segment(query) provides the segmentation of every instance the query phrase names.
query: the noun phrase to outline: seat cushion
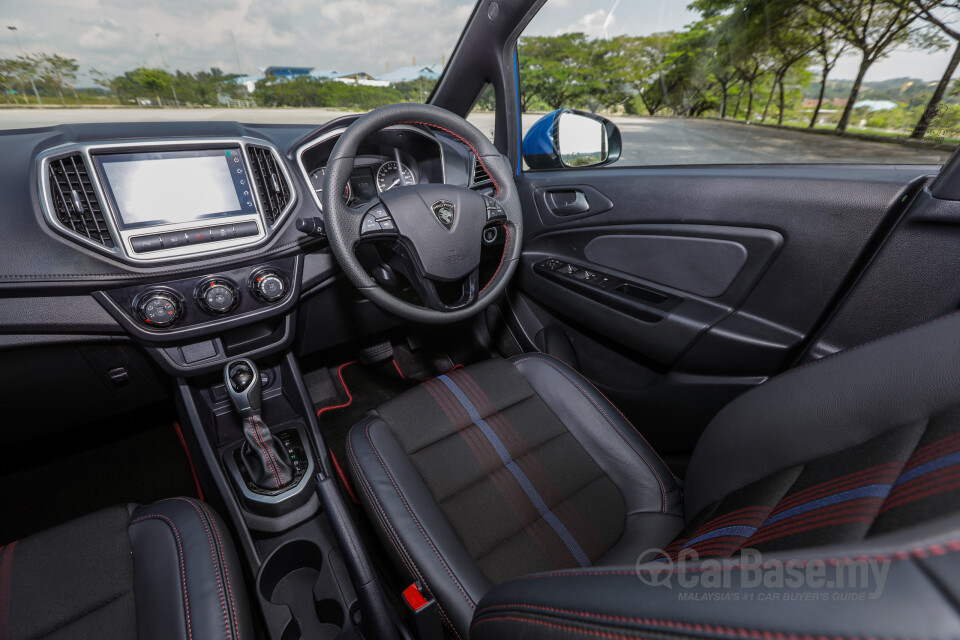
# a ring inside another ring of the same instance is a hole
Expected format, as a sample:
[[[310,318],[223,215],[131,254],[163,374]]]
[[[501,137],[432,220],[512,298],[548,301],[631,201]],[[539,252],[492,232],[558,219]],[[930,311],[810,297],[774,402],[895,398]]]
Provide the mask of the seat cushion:
[[[159,639],[194,638],[237,640],[253,637],[240,568],[233,547],[220,518],[202,502],[185,498],[175,498],[144,506],[119,506],[100,511],[0,547],[0,638],[14,640],[37,638]]]
[[[425,383],[382,406],[352,430],[348,442],[349,461],[365,505],[397,562],[412,579],[424,582],[436,597],[450,626],[463,637],[477,601],[492,586],[518,576],[545,570],[593,566],[672,539],[683,523],[680,491],[668,469],[620,413],[576,372],[550,357],[533,353],[510,360],[493,360],[455,371]]]
[[[694,552],[701,558],[733,556],[746,547],[765,553],[832,544],[853,543],[956,512],[960,501],[960,406],[935,416],[893,429],[862,444],[778,472],[738,490],[702,510],[666,550],[673,557]]]

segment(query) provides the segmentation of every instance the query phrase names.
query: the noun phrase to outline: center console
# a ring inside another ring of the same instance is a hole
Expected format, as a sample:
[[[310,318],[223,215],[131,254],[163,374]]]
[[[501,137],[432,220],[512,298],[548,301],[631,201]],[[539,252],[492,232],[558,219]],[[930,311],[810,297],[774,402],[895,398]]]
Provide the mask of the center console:
[[[332,507],[318,497],[315,480],[333,468],[295,357],[288,353],[258,360],[252,370],[259,369],[255,383],[234,369],[235,361],[219,372],[178,382],[178,411],[190,428],[183,430],[190,449],[199,457],[197,468],[208,500],[235,524],[238,547],[247,563],[253,582],[249,593],[259,600],[264,625],[271,640],[358,638],[367,629],[361,614],[363,598],[353,586],[350,560],[339,541],[343,533],[335,529],[345,524],[343,504]],[[250,435],[258,447],[266,430],[290,462],[290,480],[278,489],[271,474],[266,483],[254,481],[242,458]],[[255,389],[251,399],[233,397],[258,383],[261,397],[258,409]],[[250,431],[251,419],[260,429],[256,432]],[[378,637],[367,631],[366,637]]]
[[[111,340],[136,343],[175,379],[179,424],[206,500],[225,517],[237,542],[269,640],[354,637],[397,639],[396,625],[334,477],[332,463],[292,348],[296,335],[298,307],[305,288],[322,295],[333,271],[332,260],[322,249],[309,254],[287,218],[298,205],[315,213],[308,200],[299,200],[281,150],[262,138],[236,137],[61,144],[38,154],[38,194],[44,218],[58,241],[79,244],[95,262],[109,265],[84,292],[96,300],[88,306],[64,304],[79,326],[108,327]],[[121,387],[134,377],[136,362],[114,362],[107,372],[113,385]],[[303,321],[316,325],[365,319],[332,320],[305,312]]]

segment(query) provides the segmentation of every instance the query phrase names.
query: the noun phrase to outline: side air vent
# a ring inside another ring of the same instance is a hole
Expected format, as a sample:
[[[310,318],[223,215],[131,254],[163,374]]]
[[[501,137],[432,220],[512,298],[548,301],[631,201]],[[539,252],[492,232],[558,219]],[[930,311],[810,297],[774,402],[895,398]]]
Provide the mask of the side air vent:
[[[473,185],[478,185],[490,182],[492,181],[490,176],[479,161],[475,159],[474,173],[473,178]]]
[[[269,148],[251,145],[247,147],[248,157],[257,187],[263,211],[270,224],[275,223],[291,200],[291,191],[273,153]]]
[[[78,154],[49,161],[49,180],[54,213],[61,224],[67,229],[94,242],[109,248],[114,248],[114,242],[107,227],[101,205],[98,199],[82,156]]]

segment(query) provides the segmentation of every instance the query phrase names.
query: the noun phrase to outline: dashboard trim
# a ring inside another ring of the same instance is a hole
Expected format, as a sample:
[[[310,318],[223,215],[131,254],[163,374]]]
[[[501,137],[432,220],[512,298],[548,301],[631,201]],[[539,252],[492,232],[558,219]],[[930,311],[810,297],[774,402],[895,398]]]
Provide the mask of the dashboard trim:
[[[322,214],[323,210],[322,204],[316,190],[313,185],[308,171],[303,160],[304,153],[317,146],[333,138],[341,136],[348,127],[339,127],[326,132],[315,138],[301,145],[295,152],[296,161],[305,182],[313,197],[314,202]],[[413,132],[425,137],[436,145],[440,153],[441,173],[441,178],[444,184],[446,183],[446,161],[443,146],[433,134],[410,125],[393,125],[383,130],[399,130]]]
[[[259,309],[235,315],[220,317],[212,316],[204,322],[183,327],[163,329],[150,329],[137,322],[130,310],[122,306],[114,299],[114,295],[119,289],[93,291],[91,295],[130,335],[152,343],[181,343],[192,338],[206,336],[251,323],[260,319],[274,317],[288,313],[299,303],[304,259],[302,255],[297,255],[290,259],[294,267],[289,276],[290,289],[287,295],[279,301]],[[236,269],[249,269],[255,272],[265,268],[277,268],[272,263],[255,264]],[[160,289],[169,288],[167,283],[160,282],[155,285],[144,284],[133,286]],[[202,279],[223,277],[222,274],[211,272],[196,278]],[[190,280],[194,277],[187,277],[180,280]]]
[[[53,230],[72,241],[120,260],[145,265],[167,262],[188,258],[212,256],[261,245],[276,232],[297,203],[299,194],[282,154],[275,144],[265,139],[242,136],[230,137],[175,139],[152,139],[119,142],[67,143],[45,150],[37,156],[39,198],[44,219]],[[245,214],[215,220],[214,225],[236,224],[248,221],[257,221],[258,233],[253,236],[197,245],[174,248],[139,254],[133,251],[131,239],[136,236],[195,230],[204,226],[199,221],[155,226],[144,229],[121,230],[116,212],[103,184],[103,179],[92,156],[102,153],[160,149],[174,150],[202,148],[238,147],[242,150],[243,162],[248,175],[253,176],[248,156],[248,146],[257,146],[269,149],[290,187],[290,200],[271,225],[264,214],[259,191],[255,180],[250,180],[255,199],[256,214]],[[103,211],[105,221],[116,246],[106,247],[68,228],[57,217],[50,195],[49,164],[53,160],[78,153],[83,157],[91,183]]]

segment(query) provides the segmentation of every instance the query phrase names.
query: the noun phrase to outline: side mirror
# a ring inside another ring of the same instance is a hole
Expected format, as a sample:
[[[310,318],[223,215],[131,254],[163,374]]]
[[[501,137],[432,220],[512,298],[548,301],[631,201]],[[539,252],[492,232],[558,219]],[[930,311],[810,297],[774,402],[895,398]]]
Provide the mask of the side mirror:
[[[554,169],[596,167],[612,164],[619,159],[622,147],[621,135],[616,125],[599,115],[573,109],[560,109],[544,116],[533,125],[523,139],[524,160],[531,169]]]

